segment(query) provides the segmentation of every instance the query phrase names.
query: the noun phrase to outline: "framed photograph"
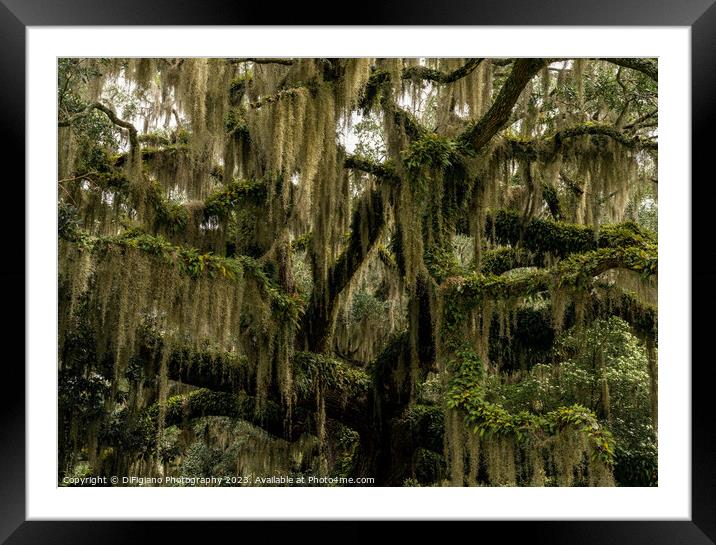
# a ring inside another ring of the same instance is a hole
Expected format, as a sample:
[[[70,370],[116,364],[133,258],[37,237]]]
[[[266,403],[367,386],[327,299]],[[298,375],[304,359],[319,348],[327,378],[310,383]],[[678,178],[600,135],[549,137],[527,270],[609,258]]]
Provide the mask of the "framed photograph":
[[[352,26],[302,26],[308,15],[282,11],[270,21],[223,6],[120,6],[110,10],[78,2],[50,10],[36,2],[5,2],[0,11],[8,165],[26,157],[15,192],[5,228],[14,234],[22,224],[26,238],[7,236],[8,265],[10,285],[25,284],[23,321],[14,319],[8,338],[25,336],[24,369],[8,360],[2,465],[0,536],[9,543],[104,543],[140,528],[183,539],[187,521],[440,520],[490,522],[508,535],[543,535],[551,543],[713,543],[716,533],[708,357],[698,357],[694,341],[708,337],[710,261],[708,236],[706,184],[691,185],[710,153],[716,9],[708,4],[658,7],[636,0],[607,8],[573,3],[450,6],[358,15]]]

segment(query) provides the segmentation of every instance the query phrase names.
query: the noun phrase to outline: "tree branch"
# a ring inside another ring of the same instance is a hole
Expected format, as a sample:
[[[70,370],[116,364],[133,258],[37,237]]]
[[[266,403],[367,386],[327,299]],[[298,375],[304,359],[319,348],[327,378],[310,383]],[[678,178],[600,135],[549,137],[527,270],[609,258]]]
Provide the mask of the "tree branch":
[[[630,130],[638,128],[641,124],[645,122],[651,118],[657,115],[659,109],[655,109],[645,114],[633,122],[624,126],[623,129],[626,130]]]
[[[606,61],[617,65],[623,67],[638,71],[646,75],[657,83],[658,81],[658,65],[655,63],[645,59],[633,58],[600,58],[599,60]]]
[[[445,72],[424,66],[413,66],[404,68],[401,75],[402,79],[417,80],[426,80],[444,84],[452,83],[472,73],[485,59],[480,58],[474,58],[468,60],[464,65],[450,72]]]
[[[384,199],[381,190],[372,190],[363,195],[357,203],[352,216],[350,235],[347,246],[329,270],[327,290],[314,289],[309,307],[305,314],[302,328],[303,338],[307,340],[309,350],[320,353],[324,351],[335,315],[335,304],[339,295],[346,287],[375,244],[383,230],[385,223]]]
[[[458,297],[466,308],[472,308],[485,300],[499,300],[532,295],[555,288],[584,289],[592,286],[595,277],[609,270],[618,269],[630,270],[639,273],[645,277],[656,275],[658,261],[656,247],[654,246],[648,251],[638,247],[618,248],[603,248],[581,254],[575,254],[560,262],[550,269],[539,269],[515,276],[486,276],[477,274],[466,278],[451,278],[442,285],[445,292],[451,292],[454,297]]]
[[[351,223],[351,233],[346,250],[340,255],[329,273],[332,291],[337,295],[343,290],[366,257],[379,237],[385,224],[383,196],[379,190],[374,190],[365,195],[357,205]],[[368,234],[366,239],[362,239],[361,232]]]
[[[281,90],[271,95],[259,99],[253,102],[249,103],[249,107],[253,109],[258,109],[264,106],[278,101],[288,97],[294,97],[298,95],[300,90],[307,89],[302,85]]]
[[[630,137],[625,134],[614,126],[590,122],[561,130],[545,140],[551,140],[557,147],[561,147],[564,140],[584,135],[599,135],[606,136],[618,142],[624,146],[633,149],[658,150],[658,142],[639,136]]]
[[[525,224],[520,213],[508,210],[499,210],[486,217],[486,233],[494,233],[495,241],[499,244],[516,246],[519,242],[526,250],[542,254],[546,253],[563,258],[575,253],[591,251],[601,248],[632,247],[648,248],[657,242],[652,237],[631,223],[602,225],[597,238],[593,227],[537,218],[531,219]]]
[[[406,135],[410,140],[414,140],[418,139],[426,133],[427,131],[413,115],[408,111],[393,104],[390,108],[395,123],[403,127]]]
[[[346,157],[344,164],[345,168],[362,171],[373,175],[383,180],[393,183],[397,183],[401,180],[390,163],[380,163],[374,162],[367,158],[355,155],[351,155]]]
[[[542,157],[550,159],[565,149],[567,140],[587,135],[598,136],[610,138],[628,149],[637,150],[645,150],[651,152],[658,150],[658,141],[638,135],[631,136],[620,130],[614,126],[590,121],[579,125],[563,129],[550,135],[541,136],[530,140],[525,140],[515,136],[505,135],[504,140],[507,146],[505,153],[512,157],[519,157],[532,161],[536,160]]]
[[[177,425],[198,418],[206,416],[223,416],[245,420],[277,437],[283,437],[285,433],[284,418],[279,406],[271,403],[259,416],[256,411],[256,399],[243,392],[238,393],[214,391],[205,388],[201,388],[184,395],[174,396],[166,400],[165,426]],[[155,421],[159,412],[158,405],[156,404],[148,408],[148,413]]]
[[[231,257],[223,257],[201,252],[197,249],[189,246],[172,244],[163,237],[137,232],[123,232],[117,235],[95,236],[78,229],[70,233],[59,233],[69,243],[79,245],[82,251],[92,252],[108,247],[135,248],[158,263],[164,263],[173,267],[179,273],[193,278],[203,275],[211,277],[219,276],[233,282],[240,282],[247,277],[254,281],[257,287],[270,303],[272,311],[284,318],[297,322],[303,306],[303,302],[281,289],[266,273],[254,258],[243,255]]]
[[[330,357],[308,352],[297,352],[292,359],[294,378],[296,384],[294,406],[312,411],[316,410],[316,386],[321,382],[325,396],[326,416],[341,422],[359,432],[371,427],[371,419],[366,417],[370,415],[371,399],[370,379],[366,372]],[[167,361],[168,378],[215,392],[234,394],[241,391],[248,397],[244,402],[250,402],[251,410],[244,410],[242,414],[255,416],[249,420],[261,420],[256,413],[255,385],[249,365],[241,362],[225,361],[218,355],[189,354],[184,350],[174,350]],[[269,410],[272,396],[274,405],[280,405],[278,392],[269,392]],[[191,358],[191,365],[186,359]]]
[[[459,136],[459,141],[472,147],[475,152],[479,152],[492,138],[495,134],[505,126],[509,119],[514,105],[527,84],[547,63],[547,59],[519,59],[514,62],[512,70],[499,92],[495,100],[490,108],[481,119],[470,126]]]
[[[134,150],[138,149],[138,138],[137,131],[133,124],[127,121],[118,118],[114,111],[108,107],[98,102],[96,102],[89,105],[83,110],[63,120],[58,120],[58,126],[63,127],[68,126],[77,120],[89,114],[94,109],[104,112],[114,124],[127,130],[129,134],[130,147]]]
[[[237,64],[240,63],[251,62],[257,64],[276,64],[280,65],[289,66],[294,64],[296,59],[286,58],[270,58],[236,58],[228,59],[228,62]]]

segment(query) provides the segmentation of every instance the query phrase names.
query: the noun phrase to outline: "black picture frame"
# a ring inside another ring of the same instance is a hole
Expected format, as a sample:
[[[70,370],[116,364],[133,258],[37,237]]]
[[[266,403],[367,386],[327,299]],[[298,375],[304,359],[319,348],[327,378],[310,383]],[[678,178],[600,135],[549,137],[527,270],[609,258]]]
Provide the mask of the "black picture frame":
[[[0,215],[6,264],[0,271],[6,287],[4,301],[15,317],[4,326],[3,398],[0,423],[0,540],[12,545],[35,543],[109,544],[145,541],[185,543],[195,531],[207,536],[229,532],[238,537],[236,524],[242,525],[240,532],[251,532],[250,522],[137,522],[25,521],[25,393],[24,350],[25,320],[24,291],[16,287],[25,285],[25,240],[18,233],[25,225],[24,161],[26,108],[32,105],[25,103],[25,31],[27,26],[102,25],[258,25],[262,24],[441,25],[530,25],[687,26],[691,28],[692,120],[692,178],[699,181],[692,184],[692,292],[699,296],[692,299],[692,360],[675,363],[692,366],[692,516],[690,521],[579,521],[479,522],[487,531],[512,539],[524,536],[532,542],[572,545],[609,544],[713,544],[716,539],[716,445],[714,438],[710,355],[705,340],[709,338],[716,274],[711,239],[712,227],[708,207],[712,207],[714,190],[713,173],[708,171],[714,146],[713,127],[716,120],[716,8],[713,0],[610,0],[603,2],[580,0],[529,1],[523,0],[431,2],[427,0],[395,0],[385,4],[361,2],[361,8],[341,19],[329,11],[313,13],[303,2],[261,9],[261,5],[217,0],[194,2],[124,0],[102,3],[90,0],[43,2],[39,0],[0,0],[0,92],[4,164],[16,166],[16,176],[5,175],[3,182],[12,204]],[[354,538],[374,536],[370,523],[352,532]],[[282,529],[288,523],[274,524],[271,532]],[[688,188],[689,180],[672,181]]]

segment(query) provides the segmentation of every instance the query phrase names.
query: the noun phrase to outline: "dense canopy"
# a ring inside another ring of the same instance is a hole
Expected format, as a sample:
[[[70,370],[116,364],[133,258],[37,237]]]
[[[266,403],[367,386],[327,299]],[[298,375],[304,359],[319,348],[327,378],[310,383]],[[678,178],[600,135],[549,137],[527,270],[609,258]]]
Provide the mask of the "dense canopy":
[[[295,58],[72,59],[58,63],[59,213],[59,483],[72,476],[315,476],[324,484],[532,486],[656,485],[657,361],[657,64],[655,59],[417,58]]]

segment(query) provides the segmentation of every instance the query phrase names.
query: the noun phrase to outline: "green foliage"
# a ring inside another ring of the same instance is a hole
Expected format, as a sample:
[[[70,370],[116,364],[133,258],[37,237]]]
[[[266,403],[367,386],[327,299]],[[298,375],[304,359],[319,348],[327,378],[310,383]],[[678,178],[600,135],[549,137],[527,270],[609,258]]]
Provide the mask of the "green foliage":
[[[615,446],[613,450],[615,477],[618,483],[625,486],[645,486],[655,484],[657,463],[656,435],[651,421],[647,356],[644,347],[632,333],[629,324],[617,317],[598,319],[585,328],[574,328],[563,335],[556,344],[555,353],[556,365],[539,364],[533,367],[516,381],[506,381],[497,375],[484,382],[484,399],[500,405],[513,414],[526,410],[542,415],[553,413],[565,405],[581,405],[593,414],[600,414],[599,423],[613,434]],[[602,381],[607,381],[609,392],[609,419],[603,414]]]
[[[426,249],[424,260],[426,266],[430,274],[436,281],[440,282],[449,277],[462,274],[466,271],[460,266],[453,248],[449,246],[433,246],[429,249]]]
[[[110,392],[111,383],[108,378],[96,372],[91,372],[86,376],[81,376],[71,371],[63,370],[60,374],[58,382],[58,389],[59,403],[83,419],[87,422],[101,415]]]
[[[599,247],[606,248],[626,247],[635,246],[648,250],[653,250],[656,245],[656,238],[654,232],[650,232],[643,229],[636,223],[632,222],[625,222],[621,224],[608,224],[601,227],[598,241]]]
[[[189,480],[189,484],[196,482],[196,486],[202,486],[200,479],[211,476],[222,477],[242,477],[246,479],[223,479],[219,486],[257,485],[254,477],[265,477],[270,476],[258,472],[262,462],[252,463],[245,453],[258,448],[265,449],[273,443],[280,443],[280,440],[269,437],[262,431],[243,421],[224,417],[207,416],[194,421],[191,429],[194,439],[187,447],[184,457],[180,458],[179,475]],[[237,468],[237,462],[244,462]]]
[[[239,405],[237,396],[224,392],[213,391],[203,388],[193,390],[185,395],[179,395],[170,397],[166,402],[166,418],[170,421],[180,421],[186,407],[191,407],[192,416],[196,417],[205,415],[242,416],[242,407]],[[153,416],[157,413],[152,411],[149,414]],[[156,410],[156,406],[152,409]]]
[[[409,170],[418,171],[425,167],[442,169],[450,166],[459,161],[459,154],[461,148],[456,141],[441,136],[436,133],[426,133],[423,137],[411,143],[407,150],[403,151],[403,160],[405,165]]]
[[[74,240],[79,230],[79,217],[77,209],[70,204],[64,201],[60,201],[58,204],[58,235],[62,238],[69,240]]]
[[[645,279],[657,273],[658,259],[655,246],[645,248],[633,247],[602,248],[589,252],[572,255],[550,269],[533,269],[516,270],[513,274],[492,275],[474,274],[461,279],[453,279],[445,287],[446,306],[447,318],[444,325],[449,329],[463,318],[466,311],[477,306],[486,300],[495,300],[534,295],[556,288],[568,288],[574,290],[583,290],[591,287],[596,276],[610,269],[621,268],[640,273]]]
[[[568,286],[575,287],[585,287],[589,285],[595,276],[609,269],[620,268],[637,272],[645,279],[657,274],[658,268],[658,258],[655,246],[642,248],[632,247],[602,248],[598,250],[573,255],[556,266],[555,271],[556,283],[558,287]]]
[[[147,145],[155,147],[163,147],[171,145],[173,142],[172,134],[167,128],[161,128],[142,134],[138,136],[138,141],[144,145]]]
[[[510,270],[529,264],[537,265],[539,262],[525,251],[509,246],[500,246],[485,252],[482,256],[482,273],[490,275],[500,275]]]
[[[494,234],[496,242],[505,245],[514,245],[519,242],[525,249],[539,254],[548,253],[554,256],[563,257],[600,248],[612,248],[636,246],[649,250],[654,248],[656,241],[654,235],[642,229],[636,224],[631,222],[602,225],[596,237],[593,227],[557,221],[535,218],[525,221],[520,213],[507,210],[498,210],[487,217],[486,233]]]
[[[647,200],[640,204],[637,212],[639,224],[645,227],[643,228],[650,230],[655,236],[658,231],[658,207],[656,203],[653,199]]]
[[[423,448],[417,448],[414,455],[415,472],[417,484],[410,484],[406,481],[405,486],[428,486],[440,481],[441,477],[445,474],[445,461],[443,456],[436,451]]]
[[[245,117],[245,110],[241,107],[230,108],[226,114],[225,123],[225,129],[227,134],[237,136],[248,137],[249,133],[248,126]]]
[[[561,361],[561,372],[552,395],[561,399],[580,399],[584,403],[591,403],[593,409],[598,411],[601,400],[597,394],[600,382],[605,379],[609,388],[610,410],[610,420],[608,424],[614,434],[617,443],[615,476],[625,485],[653,485],[656,481],[657,455],[655,430],[650,411],[650,396],[647,354],[645,348],[631,332],[629,324],[616,316],[608,319],[596,320],[587,329],[568,332],[557,345],[558,356]],[[603,361],[604,366],[601,372],[597,363]]]
[[[304,394],[315,392],[315,389],[320,382],[325,391],[338,391],[348,393],[354,393],[367,392],[371,384],[370,378],[366,372],[337,359],[322,355],[309,352],[297,352],[294,357],[294,378],[298,391]]]
[[[147,199],[153,208],[156,214],[156,220],[161,225],[165,226],[168,232],[174,234],[183,233],[186,229],[189,218],[189,214],[185,206],[179,203],[165,197],[164,192],[159,183],[155,181],[151,183],[147,196]]]
[[[183,154],[188,153],[191,149],[190,145],[185,142],[178,142],[163,146],[146,146],[141,149],[141,158],[146,161],[160,158],[171,158]],[[115,162],[115,165],[120,166],[126,161],[128,154],[121,154]]]
[[[243,97],[248,87],[253,82],[253,72],[249,71],[233,79],[230,84],[229,89],[229,97],[232,103],[239,103]]]
[[[354,293],[350,313],[350,319],[354,322],[358,322],[365,319],[372,319],[379,320],[384,318],[388,306],[388,302],[380,299],[368,292],[364,291]]]
[[[621,486],[658,486],[658,454],[656,430],[649,424],[632,422],[615,419],[613,425],[614,433],[617,438],[617,445],[615,453],[615,466],[614,470],[615,478]]]
[[[381,162],[386,160],[386,146],[383,134],[382,120],[375,114],[370,114],[362,117],[362,119],[352,127],[354,136],[357,140],[355,147],[354,154],[361,157],[364,157],[372,161]]]
[[[360,436],[357,432],[346,426],[338,424],[338,430],[336,444],[336,451],[337,449],[335,476],[350,478],[355,472],[355,468],[359,452]]]
[[[496,241],[502,244],[514,244],[518,241],[522,241],[523,246],[528,250],[540,252],[547,252],[562,257],[572,253],[595,249],[597,245],[595,239],[594,232],[590,227],[535,218],[531,220],[525,225],[524,221],[519,213],[505,210],[501,210],[488,217],[486,231],[495,235]]]
[[[74,164],[70,165],[71,170],[76,170],[80,172],[91,170],[97,162],[97,158],[102,156],[109,151],[117,148],[120,144],[121,134],[104,113],[92,111],[85,115],[81,115],[75,119],[70,128],[76,140],[73,147],[75,151]],[[58,60],[58,119],[70,119],[86,110],[90,102],[87,96],[92,80],[99,76],[103,62],[92,62],[88,59],[71,59],[63,58]]]
[[[244,203],[259,205],[265,201],[266,197],[267,183],[263,181],[235,180],[208,196],[204,204],[204,213],[207,218],[214,216],[221,218],[225,218],[232,210]]]
[[[77,487],[83,485],[79,483],[81,479],[95,476],[95,471],[87,462],[83,461],[78,463],[72,467],[70,471],[66,474],[67,480],[61,480],[57,485],[61,487]]]
[[[380,101],[382,95],[386,94],[385,89],[390,87],[390,73],[380,70],[373,70],[367,83],[359,100],[358,106],[364,115],[368,114]]]
[[[446,397],[448,408],[458,409],[464,412],[466,424],[479,437],[488,439],[500,436],[512,437],[519,443],[527,441],[541,441],[545,438],[563,433],[568,429],[581,433],[588,439],[592,456],[607,465],[613,464],[614,444],[611,433],[602,426],[593,412],[578,404],[557,407],[555,410],[542,414],[523,411],[512,413],[500,405],[486,400],[483,384],[483,371],[481,363],[476,354],[468,348],[457,352],[458,359],[449,363],[452,372]]]

